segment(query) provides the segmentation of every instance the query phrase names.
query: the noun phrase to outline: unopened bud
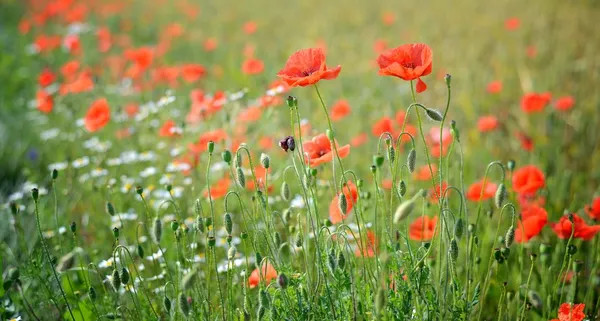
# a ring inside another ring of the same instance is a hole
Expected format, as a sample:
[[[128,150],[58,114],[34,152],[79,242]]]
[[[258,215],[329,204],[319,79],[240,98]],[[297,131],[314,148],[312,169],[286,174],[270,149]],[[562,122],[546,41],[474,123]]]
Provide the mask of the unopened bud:
[[[214,151],[215,145],[214,141],[210,141],[207,143],[207,147],[209,154],[212,154]]]
[[[245,188],[246,180],[245,181],[245,176],[243,172],[241,167],[237,167],[236,172],[236,182],[241,188]]]
[[[504,184],[502,182],[498,187],[496,191],[494,200],[496,208],[501,208],[507,196],[507,190]]]
[[[52,178],[52,180],[56,180],[58,176],[58,172],[55,168],[54,170],[53,168],[51,176]]]
[[[343,216],[346,215],[348,209],[348,205],[346,197],[344,193],[341,193],[338,197],[338,207]]]
[[[401,221],[408,217],[412,211],[413,211],[415,206],[415,202],[411,199],[406,201],[405,201],[399,205],[395,212],[394,217],[394,224],[398,224]]]
[[[290,189],[288,183],[284,181],[282,185],[281,186],[281,195],[283,199],[283,200],[288,201],[290,200]]]
[[[125,267],[123,267],[121,273],[120,277],[122,284],[127,284],[130,278],[130,275],[128,271]]]
[[[293,96],[288,96],[286,100],[288,107],[292,108],[297,107],[298,103],[297,102],[297,98]]]
[[[438,111],[434,109],[426,109],[426,113],[430,120],[437,121],[439,122],[443,120],[443,115]]]
[[[408,156],[407,157],[407,166],[410,173],[412,173],[415,171],[416,163],[416,151],[413,147],[409,152]]]
[[[158,218],[157,217],[154,221],[153,226],[153,234],[152,234],[154,242],[158,243],[156,244],[160,243],[161,238],[162,234],[162,221]]]
[[[37,201],[39,197],[39,190],[37,188],[33,188],[31,191],[32,195],[32,198],[35,200],[33,201]]]
[[[505,237],[504,242],[505,240],[505,245],[508,249],[513,243],[515,238],[515,229],[512,225],[507,231]]]
[[[231,164],[232,159],[232,155],[230,151],[228,150],[224,150],[221,155],[224,162],[228,164]]]
[[[139,186],[136,187],[136,192],[138,195],[142,195],[143,191],[144,191],[143,187]]]
[[[224,221],[225,231],[230,235],[232,234],[233,226],[232,215],[229,213],[225,213],[224,217]]]
[[[377,154],[373,156],[373,162],[375,166],[380,167],[382,166],[384,162],[384,158],[383,155],[379,154]]]
[[[270,158],[267,154],[263,153],[262,153],[260,157],[260,161],[263,168],[268,169],[270,166]]]

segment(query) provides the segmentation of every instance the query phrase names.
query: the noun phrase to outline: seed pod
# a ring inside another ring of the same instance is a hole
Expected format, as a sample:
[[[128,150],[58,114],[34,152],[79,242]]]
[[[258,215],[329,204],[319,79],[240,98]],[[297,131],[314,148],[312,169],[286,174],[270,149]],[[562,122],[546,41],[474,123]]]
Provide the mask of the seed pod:
[[[154,242],[158,244],[160,242],[162,235],[162,221],[158,218],[157,217],[154,221],[153,228],[153,235],[152,235]]]
[[[338,208],[342,214],[343,215],[347,214],[348,206],[346,197],[344,193],[341,193],[338,197]]]
[[[384,288],[380,287],[377,292],[375,299],[375,308],[377,315],[381,314],[383,311],[385,307],[387,298],[387,294]]]
[[[94,287],[89,287],[88,292],[88,294],[91,300],[94,301],[96,300],[97,296],[96,292]]]
[[[395,149],[391,144],[388,148],[388,158],[390,163],[393,164],[395,160]]]
[[[445,83],[446,83],[449,88],[451,84],[451,80],[452,78],[450,74],[446,74],[444,77]]]
[[[32,198],[35,200],[33,201],[37,201],[39,197],[39,190],[37,188],[33,188],[31,191],[32,195]]]
[[[450,257],[454,263],[455,262],[458,260],[459,251],[458,245],[456,239],[453,238],[450,242],[449,251]]]
[[[410,173],[412,173],[415,171],[416,163],[416,151],[413,147],[409,152],[408,156],[407,157],[407,166]]]
[[[429,118],[431,120],[439,122],[443,120],[443,115],[438,111],[434,109],[428,109],[430,108],[426,109],[426,113]]]
[[[137,253],[140,258],[144,258],[144,253],[145,255],[144,251],[143,246],[142,248],[141,244],[138,244],[137,247]]]
[[[212,154],[214,151],[215,145],[214,141],[210,141],[207,143],[207,147],[209,154]]]
[[[506,248],[508,248],[513,244],[515,237],[515,229],[512,225],[507,231],[505,237],[505,244]]]
[[[283,199],[283,200],[288,201],[290,200],[290,189],[288,183],[284,181],[282,185],[281,186],[281,195]]]
[[[113,231],[113,236],[116,238],[114,239],[118,239],[120,234],[120,231],[118,227],[114,227],[112,231]]]
[[[296,146],[295,144],[295,140],[293,136],[288,136],[287,139],[287,143],[289,150],[293,152],[294,151]]]
[[[197,279],[198,274],[196,269],[194,268],[186,274],[182,279],[182,286],[183,290],[186,290],[192,287],[196,281]]]
[[[222,158],[225,163],[230,164],[231,164],[232,159],[232,155],[230,151],[228,150],[226,150],[222,152]]]
[[[259,201],[264,210],[265,209],[267,208],[267,204],[266,199],[262,191],[258,190],[256,192],[256,197]]]
[[[289,280],[287,276],[285,274],[281,273],[280,273],[278,277],[278,285],[283,289],[287,288],[288,284],[289,284]]]
[[[228,260],[233,260],[235,257],[237,253],[237,250],[235,246],[230,246],[228,250],[228,256],[227,254]]]
[[[246,180],[245,181],[245,176],[243,172],[241,167],[237,167],[236,172],[236,177],[235,175],[236,182],[241,188],[245,188]]]
[[[406,201],[405,201],[399,205],[395,212],[394,217],[394,224],[398,224],[401,221],[408,217],[413,210],[415,206],[415,202],[411,199]]]
[[[189,315],[190,309],[189,304],[187,298],[184,294],[185,293],[180,293],[178,299],[180,311],[187,317]]]
[[[120,276],[118,270],[115,268],[112,273],[112,278],[111,283],[115,291],[118,291],[119,287],[120,289],[121,281]]]
[[[76,232],[77,227],[76,222],[72,222],[70,225],[70,229],[73,234],[77,233]]]
[[[454,226],[454,235],[456,238],[460,240],[462,238],[464,231],[464,222],[462,218],[458,218]]]
[[[125,285],[126,284],[127,284],[130,278],[130,275],[128,271],[124,266],[121,271],[120,280],[121,278],[121,283]]]
[[[398,186],[398,189],[400,196],[404,197],[404,194],[405,196],[407,190],[406,183],[402,180],[401,180]]]
[[[501,208],[503,204],[506,199],[507,195],[507,191],[505,186],[502,182],[498,187],[496,191],[494,200],[496,208]]]
[[[384,156],[380,154],[377,154],[373,156],[373,162],[376,167],[381,167],[383,165],[384,161]]]
[[[73,251],[66,254],[60,258],[56,266],[56,271],[60,273],[64,272],[72,268],[75,262],[75,251],[74,253]]]
[[[569,255],[573,255],[577,253],[577,246],[576,246],[572,244],[570,244],[567,249]]]
[[[229,213],[225,213],[224,218],[224,222],[225,230],[230,236],[232,233],[233,227],[233,223],[231,214]]]
[[[136,186],[136,192],[138,195],[142,195],[144,190],[143,187],[139,186]]]
[[[169,313],[170,315],[171,307],[171,301],[166,295],[163,300],[163,304],[168,315]]]
[[[259,292],[259,304],[266,309],[270,309],[271,303],[270,296],[268,292],[264,289],[261,288]]]
[[[303,245],[303,237],[301,232],[299,230],[296,234],[295,243],[296,247],[302,247]]]
[[[110,216],[114,216],[116,214],[115,211],[114,207],[111,202],[106,202],[105,208],[106,206],[106,211]]]
[[[53,169],[51,175],[52,180],[56,180],[58,176],[58,171],[55,169]]]
[[[263,153],[261,153],[260,160],[261,164],[263,168],[268,169],[270,166],[270,158],[267,154]]]

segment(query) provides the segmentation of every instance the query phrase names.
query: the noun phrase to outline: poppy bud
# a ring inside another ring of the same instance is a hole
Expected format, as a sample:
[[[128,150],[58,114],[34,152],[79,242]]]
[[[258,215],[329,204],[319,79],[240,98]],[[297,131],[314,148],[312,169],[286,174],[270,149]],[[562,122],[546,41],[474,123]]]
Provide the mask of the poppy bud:
[[[230,246],[228,250],[228,256],[227,254],[228,260],[233,260],[235,257],[237,253],[237,250],[235,246]]]
[[[137,246],[137,253],[140,258],[144,258],[144,253],[145,255],[143,247],[139,244]]]
[[[375,165],[371,165],[370,167],[370,171],[374,174],[376,173],[377,167]]]
[[[331,272],[334,273],[337,267],[337,262],[336,258],[335,253],[332,248],[332,250],[328,253],[327,258],[327,260],[328,266]]]
[[[451,122],[451,132],[453,136],[456,140],[456,141],[460,142],[460,133],[456,126],[456,123],[453,119]]]
[[[295,144],[295,140],[293,136],[288,136],[287,139],[287,145],[290,151],[294,151],[296,146]]]
[[[96,300],[97,296],[97,294],[94,287],[89,287],[88,292],[88,294],[91,300],[94,301]]]
[[[498,187],[496,191],[494,201],[497,208],[501,208],[507,196],[507,191],[505,186],[502,182]]]
[[[243,158],[242,154],[239,152],[238,151],[235,155],[234,163],[236,168],[238,168],[242,166]]]
[[[136,187],[136,192],[138,195],[142,195],[143,191],[144,191],[143,187],[139,186]]]
[[[19,211],[19,208],[16,202],[10,202],[9,206],[12,214],[15,215],[17,215]]]
[[[119,228],[115,227],[113,229],[113,234],[116,240],[117,239],[119,238],[119,234],[120,234]]]
[[[257,318],[259,321],[263,319],[266,312],[266,308],[262,306],[259,306],[257,312]]]
[[[157,217],[154,221],[153,228],[153,239],[157,244],[160,243],[161,238],[162,234],[162,221],[158,218]]]
[[[179,226],[179,223],[175,220],[174,219],[171,223],[171,228],[174,232],[178,230]]]
[[[198,215],[196,221],[196,228],[199,232],[204,233],[204,219],[202,217]]]
[[[263,258],[261,254],[259,253],[261,252],[255,252],[255,263],[257,266],[261,264]]]
[[[196,199],[195,206],[195,211],[197,215],[199,215],[203,213],[201,204],[200,199]]]
[[[229,213],[225,213],[224,218],[225,231],[230,235],[232,234],[233,227],[233,223],[231,214]]]
[[[172,186],[171,184],[167,184],[165,187],[168,192],[170,193],[172,190]]]
[[[267,154],[263,153],[261,153],[260,160],[261,164],[263,168],[268,169],[270,166],[270,158]]]
[[[516,162],[513,160],[509,160],[507,163],[507,168],[511,171],[513,171],[514,170],[516,166]]]
[[[576,273],[578,273],[582,271],[584,266],[584,262],[581,260],[576,260],[575,262],[574,260],[573,268]]]
[[[115,268],[112,273],[112,278],[111,283],[115,290],[116,292],[120,288],[121,282],[120,276],[118,270]]]
[[[215,145],[214,141],[210,141],[207,143],[207,147],[209,154],[212,154],[214,151]]]
[[[543,304],[543,300],[541,298],[538,293],[530,289],[527,295],[528,300],[533,307],[537,310],[543,309],[542,308]]]
[[[183,290],[186,290],[193,286],[195,282],[197,279],[197,270],[194,268],[186,274],[182,279],[182,286]]]
[[[248,237],[248,233],[246,231],[242,231],[240,235],[240,236],[242,240],[246,240]]]
[[[76,231],[77,227],[76,222],[72,222],[70,225],[70,229],[73,234],[77,232]]]
[[[415,202],[411,199],[406,201],[405,201],[399,205],[395,212],[394,217],[394,224],[396,224],[403,220],[410,215],[410,213],[414,210],[415,204]]]
[[[232,155],[230,151],[228,150],[224,150],[221,155],[224,162],[228,164],[231,164],[232,159]]]
[[[282,241],[281,238],[281,234],[279,232],[275,231],[274,234],[274,242],[276,246],[280,246]]]
[[[502,258],[502,253],[501,255],[500,249],[496,248],[497,249],[494,249],[493,253],[494,257],[497,261]]]
[[[377,154],[373,156],[373,162],[375,166],[380,167],[382,166],[384,161],[384,157],[381,154]]]
[[[241,168],[242,167],[237,167],[236,172],[236,182],[241,188],[245,188],[245,183],[246,183],[244,174]]]
[[[295,243],[296,247],[302,247],[303,245],[303,237],[300,231],[299,230],[296,234],[295,241],[296,239]]]
[[[130,278],[130,275],[128,271],[125,267],[123,267],[121,273],[120,277],[122,284],[127,284]]]
[[[37,188],[33,188],[31,191],[32,195],[32,198],[35,200],[33,201],[37,201],[39,197],[39,190]]]
[[[408,156],[407,157],[407,166],[410,173],[412,173],[415,171],[416,161],[416,151],[413,147],[409,152]]]
[[[501,254],[505,259],[509,259],[508,258],[510,254],[510,249],[505,247],[500,250],[501,252]]]
[[[289,283],[289,279],[288,278],[285,274],[281,273],[280,273],[278,277],[278,284],[282,289],[286,289]]]
[[[453,238],[450,243],[449,250],[450,257],[454,263],[458,259],[459,251],[458,245],[456,239]]]
[[[438,111],[434,109],[426,109],[426,113],[430,120],[437,121],[439,122],[443,120],[443,115]]]
[[[573,255],[577,253],[577,247],[574,245],[572,244],[568,246],[567,250],[569,255]]]
[[[264,289],[260,289],[259,294],[259,305],[267,309],[270,309],[271,305],[271,302],[269,293]]]
[[[53,169],[51,175],[52,180],[56,180],[58,176],[58,171],[55,169]]]
[[[284,201],[289,201],[290,197],[290,191],[288,183],[284,181],[281,187],[281,195]]]
[[[208,243],[209,247],[214,247],[216,243],[216,240],[214,236],[210,236],[208,239]]]
[[[449,86],[451,85],[451,80],[452,78],[450,74],[446,74],[444,77],[444,80],[448,87]]]
[[[388,149],[388,156],[389,162],[393,164],[395,160],[395,148],[393,146],[389,146]]]
[[[512,226],[507,230],[504,241],[506,247],[508,248],[513,244],[515,237],[515,230],[513,226]]]
[[[456,238],[460,240],[462,238],[464,231],[464,222],[462,218],[458,218],[454,226],[454,235]]]
[[[407,188],[405,182],[402,180],[401,180],[398,186],[399,195],[403,197],[406,193]]]
[[[178,299],[180,311],[186,316],[188,316],[190,311],[189,303],[188,302],[187,297],[183,294],[185,293],[180,293]]]
[[[289,108],[292,108],[297,107],[297,98],[293,96],[288,96],[286,100],[286,102]]]
[[[326,137],[331,141],[335,140],[334,139],[334,135],[335,136],[333,131],[329,129],[327,129],[326,132]]]
[[[316,177],[317,176],[318,170],[315,168],[311,168],[310,170],[310,174],[312,177]]]
[[[344,215],[348,212],[347,211],[348,206],[346,197],[344,193],[341,193],[338,197],[338,207],[343,216]]]
[[[169,313],[170,315],[171,305],[171,301],[166,295],[163,300],[163,304],[168,315]]]

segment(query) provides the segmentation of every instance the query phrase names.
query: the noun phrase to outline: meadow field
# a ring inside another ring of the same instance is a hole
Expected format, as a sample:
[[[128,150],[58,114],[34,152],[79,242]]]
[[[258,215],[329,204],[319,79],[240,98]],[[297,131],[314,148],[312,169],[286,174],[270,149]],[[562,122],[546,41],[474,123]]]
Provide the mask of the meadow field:
[[[0,320],[552,320],[567,321],[600,320],[600,73],[600,3],[593,0],[405,1],[127,0],[0,0],[0,284]]]

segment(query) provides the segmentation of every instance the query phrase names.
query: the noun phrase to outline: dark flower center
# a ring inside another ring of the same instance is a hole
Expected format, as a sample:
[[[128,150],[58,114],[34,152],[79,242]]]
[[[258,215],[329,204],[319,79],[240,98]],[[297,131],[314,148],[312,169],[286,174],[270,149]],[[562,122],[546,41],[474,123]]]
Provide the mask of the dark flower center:
[[[410,62],[403,62],[401,65],[406,68],[409,68],[414,69],[416,66],[414,62],[408,61]]]

